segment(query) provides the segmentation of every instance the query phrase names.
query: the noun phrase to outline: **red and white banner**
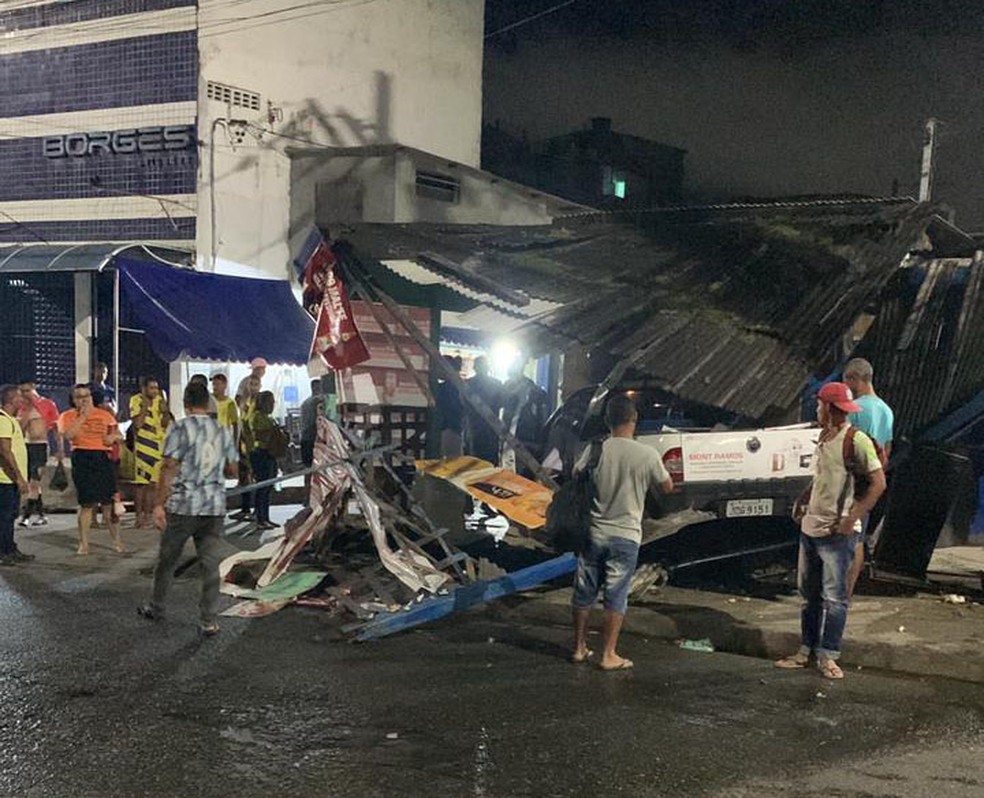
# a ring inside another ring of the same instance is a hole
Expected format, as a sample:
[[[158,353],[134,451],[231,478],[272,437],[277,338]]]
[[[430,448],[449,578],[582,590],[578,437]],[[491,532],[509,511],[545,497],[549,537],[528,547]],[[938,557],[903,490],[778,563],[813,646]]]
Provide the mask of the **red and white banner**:
[[[335,370],[344,370],[370,359],[370,353],[355,324],[346,289],[339,275],[336,259],[327,243],[321,237],[304,266],[302,279],[303,287],[302,301],[305,308],[317,321],[309,361],[320,362]]]

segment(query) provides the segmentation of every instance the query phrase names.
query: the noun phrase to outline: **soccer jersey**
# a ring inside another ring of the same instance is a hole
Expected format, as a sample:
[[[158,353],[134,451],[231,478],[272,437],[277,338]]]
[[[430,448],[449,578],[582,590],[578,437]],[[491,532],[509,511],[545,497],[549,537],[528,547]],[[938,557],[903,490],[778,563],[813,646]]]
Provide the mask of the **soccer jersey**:
[[[0,409],[0,439],[10,439],[11,451],[21,477],[26,479],[28,462],[27,449],[20,423],[15,418]],[[11,485],[14,481],[3,468],[0,468],[0,484]]]
[[[117,422],[114,416],[106,410],[99,408],[92,408],[86,418],[79,432],[71,443],[74,450],[109,451],[112,447],[104,442],[104,438],[110,433],[116,430]],[[58,424],[58,431],[63,434],[76,423],[80,413],[75,409],[70,409],[61,415]]]

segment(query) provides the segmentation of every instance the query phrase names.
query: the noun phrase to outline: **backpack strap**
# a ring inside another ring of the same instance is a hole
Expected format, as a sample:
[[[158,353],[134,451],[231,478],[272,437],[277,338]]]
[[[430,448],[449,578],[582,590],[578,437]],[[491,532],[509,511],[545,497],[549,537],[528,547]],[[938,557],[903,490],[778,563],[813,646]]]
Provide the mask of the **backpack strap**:
[[[844,484],[839,495],[837,505],[837,510],[838,524],[843,516],[843,512],[846,502],[848,496],[852,490],[854,480],[855,462],[854,440],[856,431],[855,427],[849,426],[845,433],[842,449],[842,453],[846,474]]]

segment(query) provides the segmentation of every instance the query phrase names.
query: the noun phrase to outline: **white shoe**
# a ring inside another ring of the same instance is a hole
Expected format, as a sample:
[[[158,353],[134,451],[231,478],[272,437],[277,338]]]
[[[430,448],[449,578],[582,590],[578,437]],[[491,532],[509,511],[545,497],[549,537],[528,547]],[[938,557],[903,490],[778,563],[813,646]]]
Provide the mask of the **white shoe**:
[[[18,522],[18,526],[25,528],[32,526],[31,520],[27,517],[22,517]]]
[[[32,514],[28,520],[27,526],[34,527],[42,526],[47,524],[47,520],[42,518],[39,514]]]
[[[44,514],[38,516],[38,521],[33,525],[38,526],[45,526],[49,524],[48,520]]]

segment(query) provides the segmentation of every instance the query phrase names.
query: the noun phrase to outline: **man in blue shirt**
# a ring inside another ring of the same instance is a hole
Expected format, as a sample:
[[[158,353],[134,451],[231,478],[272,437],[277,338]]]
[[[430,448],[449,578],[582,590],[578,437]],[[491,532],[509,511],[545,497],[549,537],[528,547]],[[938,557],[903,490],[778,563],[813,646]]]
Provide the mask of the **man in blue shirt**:
[[[101,392],[102,400],[98,406],[108,410],[115,415],[117,412],[117,399],[114,388],[106,382],[109,373],[108,366],[104,363],[100,362],[95,364],[92,374],[93,379],[90,384],[90,388],[94,396],[96,391]]]
[[[880,445],[887,459],[890,454],[893,438],[894,412],[876,393],[873,386],[873,368],[870,362],[862,358],[854,358],[847,363],[844,370],[844,381],[850,388],[856,404],[860,406],[860,411],[850,414],[847,419],[851,425],[865,433]],[[849,594],[853,594],[853,590],[864,564],[865,549],[864,536],[867,530],[868,516],[863,519],[863,530],[856,543],[854,560],[849,577]]]
[[[162,533],[158,562],[155,570],[152,600],[138,608],[138,613],[149,620],[158,620],[164,616],[166,596],[172,582],[177,561],[188,538],[193,538],[201,565],[202,593],[200,605],[201,633],[207,636],[217,634],[216,612],[219,593],[219,567],[223,522],[226,510],[225,479],[237,478],[239,454],[232,431],[209,416],[209,396],[206,384],[192,382],[186,388],[184,394],[186,417],[169,426],[164,444],[164,462],[158,486],[153,515],[155,525]]]

